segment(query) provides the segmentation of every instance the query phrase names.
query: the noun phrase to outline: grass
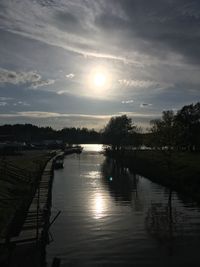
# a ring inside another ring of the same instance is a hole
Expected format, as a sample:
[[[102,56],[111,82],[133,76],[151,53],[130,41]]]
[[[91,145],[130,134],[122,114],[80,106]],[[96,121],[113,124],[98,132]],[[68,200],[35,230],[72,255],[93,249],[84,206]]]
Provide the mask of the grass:
[[[133,171],[138,173],[156,182],[172,188],[180,192],[187,194],[191,196],[196,200],[200,201],[200,153],[180,152],[172,152],[170,162],[163,152],[159,151],[142,150],[138,151],[129,151],[123,152],[122,156],[121,152],[112,154],[112,156],[116,158],[124,165],[128,167]]]
[[[32,171],[36,170],[44,165],[49,158],[52,151],[44,150],[35,150],[31,151],[25,151],[20,154],[16,155],[8,156],[6,157],[6,161],[10,162],[18,167],[28,171]]]
[[[0,237],[6,237],[10,231],[10,235],[14,235],[23,222],[23,218],[30,203],[35,190],[37,181],[41,175],[42,171],[46,164],[46,163],[52,156],[51,152],[43,150],[44,151],[26,151],[21,153],[17,155],[8,156],[0,158]],[[14,233],[12,229],[14,224],[15,228]]]

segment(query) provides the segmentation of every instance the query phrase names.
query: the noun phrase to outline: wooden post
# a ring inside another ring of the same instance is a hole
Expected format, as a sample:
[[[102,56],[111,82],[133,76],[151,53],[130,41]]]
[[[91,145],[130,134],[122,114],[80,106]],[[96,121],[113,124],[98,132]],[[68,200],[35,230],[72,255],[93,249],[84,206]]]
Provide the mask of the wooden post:
[[[40,201],[40,182],[39,180],[38,187],[37,202],[37,219],[36,234],[36,239],[38,242],[39,234],[39,215]]]

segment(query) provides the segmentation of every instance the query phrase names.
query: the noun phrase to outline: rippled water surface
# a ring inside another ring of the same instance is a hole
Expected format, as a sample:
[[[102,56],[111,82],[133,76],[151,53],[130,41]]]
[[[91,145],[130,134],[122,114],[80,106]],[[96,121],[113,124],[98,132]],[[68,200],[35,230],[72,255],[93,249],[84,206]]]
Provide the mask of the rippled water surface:
[[[175,193],[170,194],[169,190],[152,182],[141,176],[132,174],[126,169],[122,169],[99,153],[101,146],[87,145],[81,155],[71,155],[66,157],[64,169],[55,171],[53,190],[52,217],[61,209],[61,214],[51,228],[51,232],[54,240],[47,247],[47,260],[50,265],[54,257],[60,257],[62,266],[200,266],[200,209],[191,200],[182,198]]]

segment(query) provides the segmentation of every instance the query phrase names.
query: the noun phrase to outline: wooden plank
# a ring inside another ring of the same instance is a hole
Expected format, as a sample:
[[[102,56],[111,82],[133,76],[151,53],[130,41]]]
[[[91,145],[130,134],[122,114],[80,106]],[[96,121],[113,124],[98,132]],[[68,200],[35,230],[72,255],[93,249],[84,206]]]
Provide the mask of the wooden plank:
[[[39,225],[39,237],[40,239],[41,235],[45,222],[46,209],[48,202],[49,196],[49,192],[50,188],[49,187],[51,179],[52,171],[52,165],[53,159],[47,163],[47,164],[41,177],[41,178],[39,186],[39,194],[40,202],[39,204],[40,208],[39,213],[37,212],[38,196],[38,189],[37,189],[34,197],[30,206],[21,232],[19,236],[14,238],[10,241],[16,242],[17,239],[18,243],[21,240],[28,240],[33,239],[33,241],[36,236],[37,225],[38,227]]]

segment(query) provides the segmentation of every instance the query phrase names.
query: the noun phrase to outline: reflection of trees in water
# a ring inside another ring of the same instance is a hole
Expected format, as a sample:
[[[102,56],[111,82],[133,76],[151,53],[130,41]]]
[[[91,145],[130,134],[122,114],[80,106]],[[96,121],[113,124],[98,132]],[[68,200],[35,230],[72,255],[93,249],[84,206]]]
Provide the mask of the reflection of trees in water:
[[[103,164],[102,165],[102,175],[104,183],[107,185],[112,196],[114,197],[115,201],[119,202],[126,205],[131,203],[133,199],[135,203],[138,199],[138,190],[137,190],[139,179],[137,175],[130,173],[129,169],[124,167],[121,163],[115,160],[109,159],[111,158],[106,158]],[[139,207],[139,203],[138,201],[138,205]]]
[[[165,243],[165,244],[169,245],[170,252],[172,253],[173,247],[173,242],[175,238],[175,237],[179,236],[183,234],[183,223],[186,219],[182,212],[178,211],[177,210],[176,208],[172,206],[172,192],[170,189],[168,201],[167,203],[151,203],[151,205],[147,213],[145,221],[147,231],[155,238],[161,242]]]

